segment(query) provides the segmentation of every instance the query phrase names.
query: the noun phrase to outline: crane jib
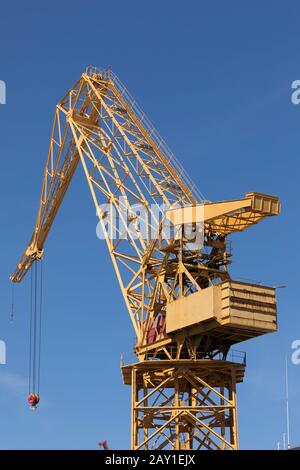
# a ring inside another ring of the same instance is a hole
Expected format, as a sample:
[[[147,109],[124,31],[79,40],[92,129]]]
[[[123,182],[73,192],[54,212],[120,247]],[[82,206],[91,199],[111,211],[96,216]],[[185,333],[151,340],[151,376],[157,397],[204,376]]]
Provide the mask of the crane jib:
[[[136,336],[134,350],[135,362],[121,365],[124,383],[132,386],[132,449],[158,448],[187,449],[195,448],[237,449],[236,384],[243,381],[246,363],[245,354],[232,351],[232,345],[277,330],[276,289],[257,282],[244,282],[231,279],[229,268],[233,258],[229,235],[235,232],[241,232],[267,218],[278,215],[281,209],[278,197],[251,191],[240,199],[210,202],[204,198],[144,113],[115,74],[109,69],[104,71],[90,66],[56,106],[35,227],[30,240],[10,280],[20,283],[28,271],[32,272],[31,303],[30,389],[28,401],[35,408],[39,401],[40,344],[42,309],[42,275],[41,268],[46,240],[79,163],[82,167],[99,220],[99,233],[106,243]]]

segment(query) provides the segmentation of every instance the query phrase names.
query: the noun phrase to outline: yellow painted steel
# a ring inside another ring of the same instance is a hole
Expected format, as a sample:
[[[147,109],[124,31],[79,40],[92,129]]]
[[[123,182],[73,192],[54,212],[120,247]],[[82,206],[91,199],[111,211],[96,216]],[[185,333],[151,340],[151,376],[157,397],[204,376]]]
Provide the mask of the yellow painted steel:
[[[122,366],[124,381],[132,386],[132,447],[163,449],[201,448],[238,449],[238,442],[235,388],[242,375],[237,376],[246,366],[227,360],[228,351],[233,344],[272,330],[265,316],[264,305],[270,297],[266,288],[243,284],[236,300],[237,284],[230,279],[228,268],[233,258],[227,238],[231,233],[243,230],[270,216],[280,214],[280,204],[277,197],[253,192],[238,200],[209,202],[204,199],[146,116],[112,70],[100,70],[90,66],[56,106],[36,223],[29,243],[11,277],[12,282],[21,282],[33,263],[43,258],[45,242],[78,164],[82,165],[117,277],[136,335],[135,353],[138,359],[136,364]],[[183,233],[185,223],[203,226],[203,246],[198,246]],[[172,236],[165,237],[165,220],[171,221]],[[219,305],[209,297],[212,291],[218,291]],[[158,393],[159,409],[149,404]],[[116,213],[120,226],[107,213]],[[159,400],[171,391],[172,400]],[[230,299],[228,305],[222,296],[226,290]],[[250,291],[251,302],[244,302],[244,296]],[[99,210],[100,204],[106,204],[107,211]],[[276,308],[275,295],[272,291],[272,305]],[[143,393],[143,406],[138,398]],[[161,418],[163,425],[157,424]]]

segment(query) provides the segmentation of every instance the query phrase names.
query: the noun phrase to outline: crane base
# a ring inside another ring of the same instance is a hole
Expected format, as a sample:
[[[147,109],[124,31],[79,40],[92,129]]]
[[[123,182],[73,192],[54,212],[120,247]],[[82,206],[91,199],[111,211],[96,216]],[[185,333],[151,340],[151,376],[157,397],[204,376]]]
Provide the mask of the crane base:
[[[124,383],[130,385],[132,390],[131,431],[131,446],[133,450],[178,450],[187,449],[238,450],[237,412],[236,397],[236,384],[243,381],[245,365],[221,360],[147,360],[143,362],[121,366]]]

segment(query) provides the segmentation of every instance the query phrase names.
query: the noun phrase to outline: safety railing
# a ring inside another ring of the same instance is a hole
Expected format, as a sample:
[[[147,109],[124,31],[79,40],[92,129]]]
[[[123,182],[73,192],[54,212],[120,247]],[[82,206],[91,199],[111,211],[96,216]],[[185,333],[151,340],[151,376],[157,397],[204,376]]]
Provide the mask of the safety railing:
[[[199,351],[198,351],[193,359],[200,360],[206,360],[227,361],[246,366],[246,352],[232,349],[231,348],[227,354],[221,352],[217,352],[209,354]],[[121,356],[121,366],[127,364],[139,362],[137,356],[133,353],[128,353]],[[162,357],[154,357],[150,352],[145,355],[145,360],[156,360],[158,361],[162,359]],[[182,348],[181,353],[181,359],[189,359],[188,351]],[[172,356],[175,357],[175,347],[173,352],[171,347],[169,350]],[[166,357],[163,358],[166,359]]]

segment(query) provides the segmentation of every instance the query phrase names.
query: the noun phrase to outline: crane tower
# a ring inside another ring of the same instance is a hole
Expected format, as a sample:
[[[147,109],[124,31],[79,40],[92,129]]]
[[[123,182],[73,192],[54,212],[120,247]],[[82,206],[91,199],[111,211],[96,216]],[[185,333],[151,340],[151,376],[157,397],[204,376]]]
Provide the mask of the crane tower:
[[[246,193],[242,199],[216,202],[205,201],[163,140],[113,71],[89,67],[56,107],[36,223],[32,236],[11,278],[12,282],[20,282],[35,262],[42,259],[46,239],[79,161],[83,168],[97,212],[100,224],[132,323],[136,337],[134,352],[137,360],[130,364],[121,363],[123,382],[131,386],[131,449],[201,449],[238,450],[236,383],[242,383],[246,364],[245,355],[230,349],[239,342],[277,330],[276,296],[274,288],[232,280],[227,269],[232,260],[231,247],[228,237],[231,233],[242,231],[267,217],[279,214],[280,204],[277,197],[255,192]]]

